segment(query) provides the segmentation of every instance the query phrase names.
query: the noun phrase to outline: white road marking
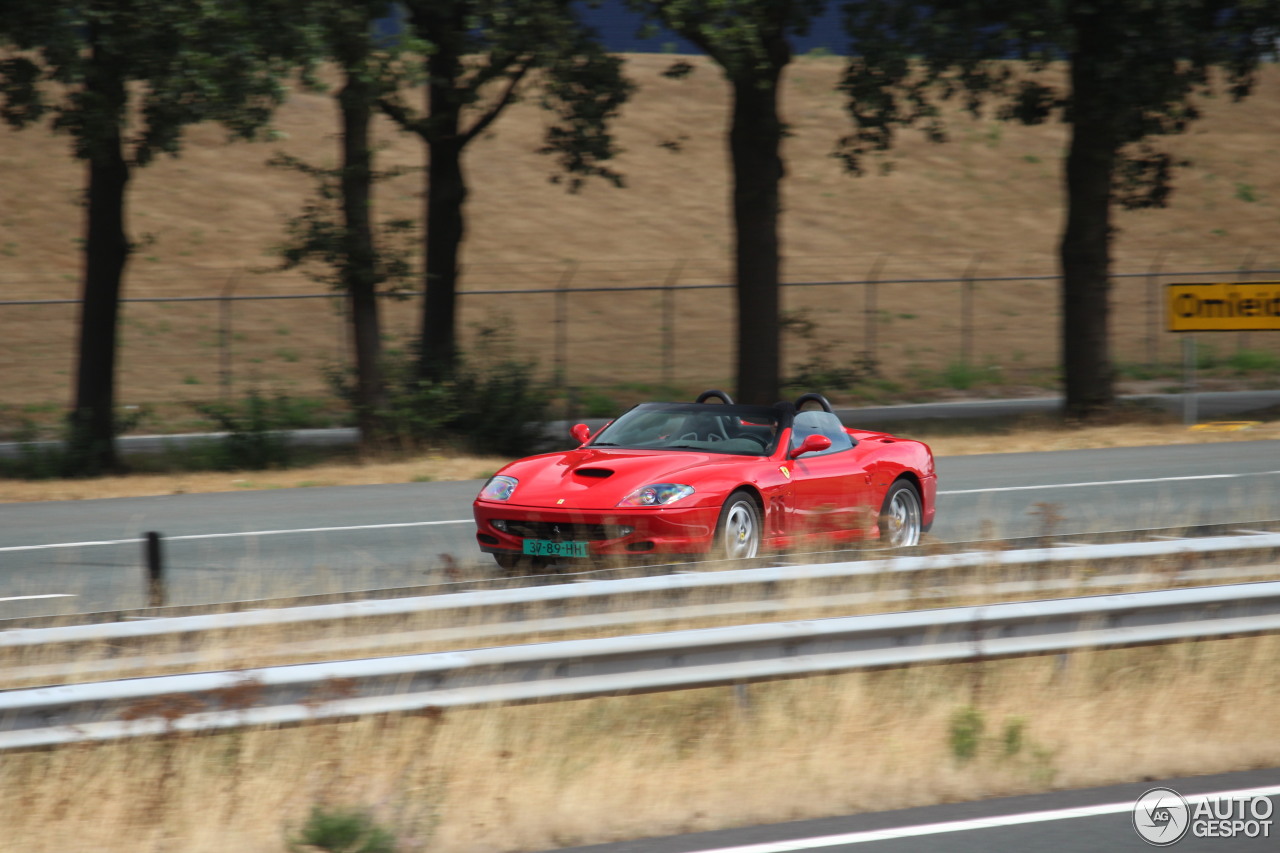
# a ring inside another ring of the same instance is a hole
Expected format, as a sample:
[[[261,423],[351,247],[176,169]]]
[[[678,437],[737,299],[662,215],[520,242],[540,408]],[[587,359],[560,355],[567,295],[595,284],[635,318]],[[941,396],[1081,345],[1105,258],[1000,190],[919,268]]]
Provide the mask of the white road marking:
[[[886,840],[1053,821],[1129,812],[1134,808],[1134,801],[1005,815],[865,831],[803,839],[761,843],[696,851],[696,853],[784,853]],[[1188,803],[1193,804],[1218,798],[1251,798],[1255,796],[1271,797],[1280,794],[1280,785],[1186,796]]]
[[[1185,481],[1240,478],[1261,476],[1280,475],[1280,471],[1263,471],[1239,474],[1215,474],[1056,484],[1045,484],[937,491],[939,496],[1082,487],[1093,487]],[[312,533],[318,533],[466,524],[474,523],[473,519],[464,519],[361,525],[215,533],[166,536],[165,541],[186,541],[210,539]],[[42,550],[62,548],[78,548],[109,545],[139,544],[143,539],[139,537],[114,540],[108,540],[0,547],[0,553]]]
[[[76,597],[76,594],[34,594],[36,595],[13,596],[0,598],[0,602],[58,598],[67,597]]]
[[[325,527],[214,533],[164,536],[164,541],[184,541],[225,538],[312,533],[319,533],[416,527],[464,524],[474,524],[474,519],[448,520]],[[145,540],[140,537],[123,539],[0,547],[0,553],[11,552],[113,545],[136,544]]]
[[[1004,486],[974,489],[952,490],[938,490],[937,495],[955,495],[1053,489],[1083,487],[1095,487],[1172,482],[1223,479],[1231,479],[1277,475],[1280,471],[1263,471],[1234,474],[1218,474],[1181,476],[1104,481],[1094,481],[1071,483],[1026,485],[1018,486]]]

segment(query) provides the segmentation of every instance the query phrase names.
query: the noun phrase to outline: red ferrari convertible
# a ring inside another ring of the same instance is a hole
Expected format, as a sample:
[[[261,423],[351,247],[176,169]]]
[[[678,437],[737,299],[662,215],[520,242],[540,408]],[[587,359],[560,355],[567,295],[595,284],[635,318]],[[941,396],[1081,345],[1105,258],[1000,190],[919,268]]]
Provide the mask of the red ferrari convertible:
[[[889,547],[913,546],[930,527],[935,513],[936,477],[932,454],[927,444],[882,433],[844,427],[823,395],[806,393],[795,402],[771,406],[737,405],[721,391],[706,391],[693,403],[642,403],[593,434],[581,423],[571,430],[578,448],[526,458],[505,466],[486,483],[474,503],[478,545],[504,568],[588,558],[634,558],[651,555],[738,559],[754,557],[763,550],[785,550],[808,544],[826,546],[877,537]]]

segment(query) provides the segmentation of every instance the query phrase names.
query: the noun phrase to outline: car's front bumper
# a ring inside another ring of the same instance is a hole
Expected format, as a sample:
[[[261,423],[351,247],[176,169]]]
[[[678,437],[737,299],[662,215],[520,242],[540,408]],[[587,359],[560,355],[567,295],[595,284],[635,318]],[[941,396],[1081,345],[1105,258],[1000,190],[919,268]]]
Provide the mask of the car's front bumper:
[[[703,554],[710,549],[720,507],[662,507],[632,511],[567,509],[519,506],[496,502],[476,501],[473,506],[477,529],[477,543],[483,552],[523,554],[525,539],[588,542],[589,556],[643,555],[648,554],[679,555]]]

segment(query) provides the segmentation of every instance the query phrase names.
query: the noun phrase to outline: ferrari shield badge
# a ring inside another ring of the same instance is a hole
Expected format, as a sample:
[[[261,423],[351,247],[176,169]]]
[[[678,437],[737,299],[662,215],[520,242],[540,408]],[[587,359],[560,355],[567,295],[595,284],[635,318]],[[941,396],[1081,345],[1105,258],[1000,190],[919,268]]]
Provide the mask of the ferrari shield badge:
[[[565,498],[561,498],[557,500],[557,505],[561,505],[565,502]]]
[[[791,475],[790,469],[784,465],[779,468],[780,472],[788,479],[790,479]]]

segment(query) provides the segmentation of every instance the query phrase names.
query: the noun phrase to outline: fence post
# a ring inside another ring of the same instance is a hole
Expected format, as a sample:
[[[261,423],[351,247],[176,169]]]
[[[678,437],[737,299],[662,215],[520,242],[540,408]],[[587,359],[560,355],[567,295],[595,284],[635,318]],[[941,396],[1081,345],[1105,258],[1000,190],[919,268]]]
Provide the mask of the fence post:
[[[577,268],[577,262],[571,260],[559,279],[555,300],[555,316],[554,323],[556,328],[554,348],[554,382],[557,390],[563,391],[566,380],[568,318],[568,299],[569,287]]]
[[[163,569],[161,538],[159,532],[152,531],[145,533],[144,544],[144,559],[147,575],[148,607],[164,607],[166,600],[166,594]]]
[[[231,347],[233,294],[240,275],[236,274],[229,278],[223,289],[219,303],[220,311],[219,336],[220,364],[220,382],[222,399],[225,403],[231,397],[232,373],[232,364]]]
[[[1251,250],[1237,271],[1237,280],[1240,282],[1246,282],[1252,279],[1253,271],[1256,261],[1256,250]],[[1237,351],[1248,349],[1250,342],[1250,335],[1247,331],[1237,333]]]
[[[674,371],[676,338],[675,333],[675,287],[683,267],[684,260],[677,260],[669,272],[664,285],[662,314],[663,336],[663,355],[662,370],[663,384],[668,389],[674,386]]]
[[[974,276],[983,256],[979,253],[971,261],[964,275],[962,286],[961,320],[962,324],[961,335],[961,363],[967,367],[971,365],[973,354],[972,350],[974,298]]]
[[[1158,296],[1159,290],[1158,280],[1164,256],[1165,250],[1161,249],[1157,254],[1147,273],[1147,292],[1146,296],[1147,308],[1147,363],[1149,368],[1154,370],[1158,362],[1159,302]]]
[[[864,361],[869,365],[877,365],[877,340],[876,336],[878,317],[878,280],[885,261],[885,254],[879,254],[864,284],[864,348],[863,353]]]

